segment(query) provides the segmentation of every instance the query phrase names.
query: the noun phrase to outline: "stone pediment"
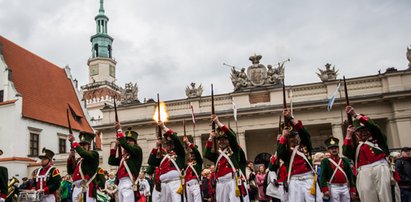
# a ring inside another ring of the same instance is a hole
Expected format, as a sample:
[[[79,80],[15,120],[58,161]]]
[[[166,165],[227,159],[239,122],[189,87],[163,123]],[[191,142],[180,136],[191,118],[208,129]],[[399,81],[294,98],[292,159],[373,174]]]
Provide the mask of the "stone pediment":
[[[247,68],[242,68],[241,70],[237,70],[234,66],[232,66],[231,75],[231,80],[234,87],[234,91],[238,91],[250,89],[257,87],[270,87],[275,86],[282,83],[282,81],[284,78],[284,66],[285,62],[290,61],[289,59],[278,63],[276,69],[271,65],[266,66],[260,63],[262,56],[256,54],[248,58],[253,63]]]

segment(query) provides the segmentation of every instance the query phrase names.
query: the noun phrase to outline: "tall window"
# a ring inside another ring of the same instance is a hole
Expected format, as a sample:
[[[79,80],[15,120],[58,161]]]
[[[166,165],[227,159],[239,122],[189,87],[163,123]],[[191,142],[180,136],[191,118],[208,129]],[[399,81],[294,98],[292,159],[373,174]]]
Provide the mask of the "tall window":
[[[59,153],[66,153],[66,140],[63,138],[59,138]]]
[[[4,95],[4,91],[2,90],[0,90],[0,102],[3,102]]]
[[[39,152],[39,134],[34,133],[30,133],[30,151],[29,156],[38,156]]]

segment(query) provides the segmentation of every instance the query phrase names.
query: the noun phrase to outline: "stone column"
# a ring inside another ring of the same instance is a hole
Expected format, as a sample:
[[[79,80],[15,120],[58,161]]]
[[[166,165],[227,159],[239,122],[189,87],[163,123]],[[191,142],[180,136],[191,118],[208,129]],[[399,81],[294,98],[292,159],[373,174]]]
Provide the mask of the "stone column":
[[[340,154],[342,151],[342,147],[344,139],[343,134],[342,125],[340,124],[331,124],[332,126],[332,133],[334,137],[339,139],[340,140],[339,142]]]
[[[244,152],[246,157],[247,157],[246,143],[245,138],[245,132],[238,132],[238,142],[241,147],[242,148]]]

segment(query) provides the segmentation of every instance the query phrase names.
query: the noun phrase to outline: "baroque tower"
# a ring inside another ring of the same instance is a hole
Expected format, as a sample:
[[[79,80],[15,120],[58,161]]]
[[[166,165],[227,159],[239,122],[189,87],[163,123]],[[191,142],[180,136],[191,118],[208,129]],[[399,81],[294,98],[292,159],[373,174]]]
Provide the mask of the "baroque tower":
[[[100,109],[101,109],[108,104],[112,105],[114,96],[117,100],[121,100],[120,87],[115,84],[116,80],[116,62],[113,58],[112,49],[113,38],[108,33],[108,23],[109,19],[105,14],[104,5],[104,1],[100,0],[100,6],[98,14],[95,18],[96,26],[96,34],[92,35],[90,39],[92,47],[91,48],[92,51],[91,56],[88,60],[89,79],[89,83],[81,87],[84,101],[92,119],[93,123],[103,118]]]

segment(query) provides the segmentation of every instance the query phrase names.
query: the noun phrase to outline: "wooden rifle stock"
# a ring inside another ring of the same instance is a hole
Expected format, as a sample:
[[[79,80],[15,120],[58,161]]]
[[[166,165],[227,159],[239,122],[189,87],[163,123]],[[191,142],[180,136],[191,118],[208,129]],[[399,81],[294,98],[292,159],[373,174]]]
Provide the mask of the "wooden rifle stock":
[[[346,83],[345,76],[343,76],[344,88],[345,97],[346,101],[346,105],[349,106],[350,106],[348,94],[347,84]],[[351,115],[347,113],[347,119],[350,126],[351,124],[352,126],[353,122]]]
[[[117,108],[115,95],[113,98],[114,100],[114,106],[115,118],[115,122],[118,123],[119,123]],[[117,150],[119,159],[120,158],[122,158],[122,150],[120,145],[117,145]],[[117,131],[116,132],[117,134]]]

